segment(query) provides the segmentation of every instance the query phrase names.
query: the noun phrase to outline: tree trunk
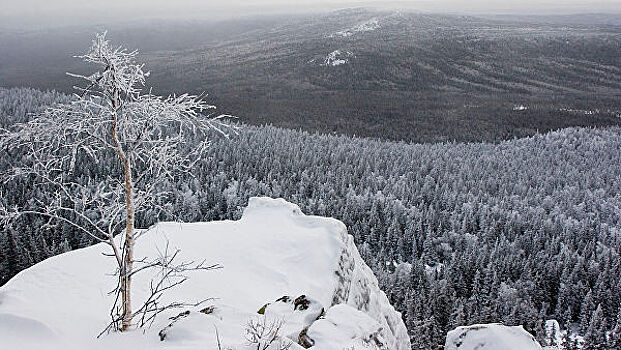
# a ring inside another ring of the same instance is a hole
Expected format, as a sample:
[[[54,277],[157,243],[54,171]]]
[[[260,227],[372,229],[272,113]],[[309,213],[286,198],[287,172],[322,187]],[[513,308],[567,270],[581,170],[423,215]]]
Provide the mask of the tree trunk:
[[[122,320],[121,331],[126,331],[131,327],[132,321],[131,292],[131,274],[133,270],[134,229],[135,213],[133,198],[133,188],[131,158],[124,151],[118,138],[117,131],[117,114],[121,104],[118,89],[114,89],[111,101],[113,112],[112,119],[111,134],[114,144],[116,153],[123,167],[124,173],[124,180],[126,207],[126,226],[125,241],[122,264],[119,266],[120,270],[120,281],[122,310]]]
[[[126,228],[124,254],[124,267],[121,275],[122,303],[123,320],[121,330],[124,331],[128,329],[131,325],[132,319],[131,296],[131,273],[133,269],[134,230],[134,223],[135,219],[134,215],[133,188],[131,168],[131,164],[129,160],[125,158],[125,164],[124,168],[125,176],[126,212]]]

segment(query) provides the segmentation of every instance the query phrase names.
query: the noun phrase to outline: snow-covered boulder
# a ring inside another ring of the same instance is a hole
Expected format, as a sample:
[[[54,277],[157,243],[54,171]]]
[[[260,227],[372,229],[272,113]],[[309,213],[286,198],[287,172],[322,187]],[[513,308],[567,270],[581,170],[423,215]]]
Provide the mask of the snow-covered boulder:
[[[352,52],[348,51],[335,50],[327,55],[324,60],[322,65],[328,67],[334,67],[342,65],[349,63],[350,59],[355,56]]]
[[[149,330],[96,337],[109,322],[108,313],[113,300],[107,293],[114,287],[115,279],[108,275],[114,271],[114,262],[101,255],[108,250],[106,245],[97,245],[50,258],[20,273],[0,289],[0,344],[8,349],[133,349],[218,349],[216,331],[223,349],[252,349],[247,340],[248,324],[277,325],[282,342],[294,341],[290,349],[380,349],[401,350],[410,349],[409,337],[400,315],[390,304],[371,271],[362,260],[344,224],[334,219],[304,215],[297,206],[281,199],[251,198],[240,220],[190,224],[160,223],[144,234],[137,244],[136,257],[155,257],[169,245],[169,249],[180,249],[179,261],[203,261],[220,264],[224,267],[214,271],[192,271],[188,281],[165,296],[162,302],[177,301],[193,302],[207,298],[215,298],[206,312],[200,312],[205,306],[173,311],[160,315]],[[149,295],[149,277],[136,275],[134,282],[134,306]],[[170,318],[182,312],[189,311],[169,328]],[[159,332],[164,329],[165,337],[161,342]]]
[[[447,336],[444,350],[542,350],[541,346],[531,334],[524,330],[522,326],[507,326],[500,324],[478,324],[480,325],[462,326],[450,331]]]
[[[325,317],[314,322],[307,331],[307,335],[313,340],[315,349],[320,350],[347,349],[374,349],[389,350],[393,349],[389,344],[389,340],[384,338],[382,334],[383,327],[375,320],[368,315],[346,304],[339,304],[329,309]]]

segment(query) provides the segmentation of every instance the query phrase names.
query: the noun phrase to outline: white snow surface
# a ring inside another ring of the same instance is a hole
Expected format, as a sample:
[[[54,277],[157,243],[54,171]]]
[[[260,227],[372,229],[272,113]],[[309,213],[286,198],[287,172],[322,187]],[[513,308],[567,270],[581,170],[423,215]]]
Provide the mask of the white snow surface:
[[[251,198],[240,220],[190,224],[161,223],[146,232],[137,243],[135,257],[154,257],[167,246],[180,249],[179,261],[205,261],[223,265],[220,270],[191,272],[189,280],[165,296],[166,301],[194,302],[208,298],[217,298],[196,308],[189,308],[192,312],[169,329],[165,340],[161,342],[157,333],[171,322],[167,319],[185,310],[176,310],[160,315],[151,328],[143,332],[139,330],[96,337],[109,322],[109,310],[114,298],[106,294],[114,287],[114,261],[101,255],[110,248],[101,244],[55,256],[21,272],[0,289],[0,348],[25,350],[66,349],[112,349],[151,350],[160,348],[194,350],[218,349],[216,335],[217,328],[223,349],[252,349],[245,337],[245,327],[250,319],[284,322],[280,335],[295,341],[290,350],[304,349],[297,343],[300,332],[304,331],[315,344],[310,349],[380,349],[401,350],[410,349],[410,342],[401,316],[390,304],[369,267],[363,262],[344,224],[334,219],[304,215],[297,206],[282,199]],[[134,308],[148,296],[150,276],[135,275],[134,283]],[[293,300],[303,295],[308,302],[306,308],[295,308]],[[216,308],[212,314],[196,312],[209,304]],[[287,295],[287,301],[275,301]],[[264,305],[264,315],[257,314]]]
[[[377,30],[381,27],[378,18],[374,18],[353,27],[339,31],[329,36],[332,37],[350,37],[356,34],[361,33],[373,31]]]
[[[524,330],[522,326],[507,326],[500,324],[477,324],[479,325],[465,326],[458,327],[454,330],[448,332],[444,349],[448,350],[542,350],[541,346],[531,334]]]
[[[349,63],[349,59],[355,55],[352,52],[348,51],[335,50],[326,56],[322,65],[325,66],[330,66],[334,67]]]
[[[351,349],[383,349],[388,350],[393,349],[386,345],[387,341],[383,337],[381,333],[382,328],[379,323],[368,315],[353,308],[349,305],[345,304],[341,304],[330,308],[324,318],[318,320],[312,324],[307,333],[315,342],[314,348],[318,350]]]

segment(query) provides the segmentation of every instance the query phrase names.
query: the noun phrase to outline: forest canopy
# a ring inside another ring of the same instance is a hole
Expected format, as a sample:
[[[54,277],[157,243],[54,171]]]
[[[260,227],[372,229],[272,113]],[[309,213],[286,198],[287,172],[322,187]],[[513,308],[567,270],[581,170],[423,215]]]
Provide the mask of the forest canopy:
[[[281,197],[298,204],[305,213],[335,217],[343,221],[395,307],[402,312],[415,349],[443,345],[445,332],[461,324],[500,322],[510,325],[521,324],[545,344],[544,320],[554,318],[564,325],[572,325],[595,344],[603,342],[597,336],[617,326],[621,299],[621,239],[620,228],[621,198],[621,128],[572,128],[494,144],[472,143],[409,144],[287,130],[269,126],[244,126],[233,142],[217,137],[194,173],[167,184],[174,193],[172,202],[163,203],[175,216],[189,222],[238,218],[249,197],[260,195]],[[91,238],[65,226],[47,230],[43,220],[31,218],[0,230],[0,283],[5,283],[12,275],[48,257],[94,243]],[[0,91],[0,126],[5,128],[54,103],[69,100],[65,95],[28,89],[4,89]],[[10,188],[0,184],[2,205],[21,204],[50,196],[45,188],[26,180]],[[104,159],[96,166],[78,158],[79,176],[98,176],[108,160]],[[0,171],[10,163],[20,162],[20,155],[3,148],[0,155]],[[142,226],[172,217],[147,213],[136,218]]]

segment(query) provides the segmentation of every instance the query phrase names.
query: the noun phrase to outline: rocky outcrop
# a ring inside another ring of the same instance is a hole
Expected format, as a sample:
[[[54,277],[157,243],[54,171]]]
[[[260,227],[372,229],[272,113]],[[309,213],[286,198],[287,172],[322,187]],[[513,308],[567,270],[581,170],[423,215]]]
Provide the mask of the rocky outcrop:
[[[507,326],[500,324],[478,324],[480,325],[465,326],[459,327],[447,334],[445,346],[444,350],[542,350],[541,346],[531,334],[524,330],[522,326]]]
[[[263,343],[272,341],[290,349],[339,350],[343,349],[410,350],[410,343],[401,316],[390,304],[386,296],[379,288],[377,279],[362,259],[343,223],[334,219],[304,215],[298,207],[281,199],[251,198],[240,220],[190,224],[174,223],[161,223],[146,232],[137,244],[135,255],[138,259],[153,259],[168,247],[179,250],[178,261],[205,261],[220,264],[224,268],[206,272],[196,271],[191,273],[186,283],[169,291],[162,298],[162,303],[211,299],[210,304],[162,313],[148,330],[123,334],[111,334],[96,340],[97,336],[109,322],[108,313],[114,302],[106,293],[114,286],[115,279],[110,277],[114,262],[101,256],[110,248],[102,244],[54,257],[25,270],[0,289],[0,333],[5,344],[18,345],[21,350],[130,348],[134,350],[181,348],[189,350],[227,348],[246,349],[250,338]],[[149,295],[150,275],[141,275],[134,280],[134,301],[137,305]],[[27,328],[17,333],[6,326],[17,318]]]
[[[335,272],[338,282],[338,287],[334,294],[332,305],[346,304],[368,315],[381,325],[378,332],[386,342],[389,349],[400,350],[407,350],[411,348],[407,331],[400,314],[391,306],[386,294],[380,290],[377,279],[371,270],[362,259],[354,243],[352,236],[341,230],[340,235],[345,245],[340,256],[338,266]]]
[[[281,199],[259,198],[251,198],[247,208],[244,212],[244,217],[248,218],[256,211],[261,211],[269,208],[285,213],[301,226],[308,227],[325,227],[338,241],[339,253],[332,272],[335,280],[330,305],[321,305],[326,314],[324,320],[316,324],[323,324],[328,317],[335,317],[336,312],[331,309],[340,310],[339,315],[343,315],[348,310],[356,315],[360,313],[366,316],[366,322],[360,322],[364,327],[354,332],[346,333],[347,337],[355,334],[361,339],[378,339],[376,349],[407,350],[411,348],[408,333],[400,314],[393,308],[384,292],[380,290],[378,281],[372,271],[362,259],[354,243],[353,237],[348,234],[346,226],[340,221],[330,218],[307,216],[302,213],[298,206],[287,202]],[[313,340],[313,331],[324,326],[319,326],[314,323],[307,323],[292,333],[306,331],[305,338]],[[367,348],[375,342],[362,342]],[[265,312],[273,308],[271,304],[266,307]],[[296,297],[287,296],[280,299],[291,299]],[[281,317],[290,318],[285,314],[280,313]],[[352,318],[359,319],[361,318],[351,314]],[[352,345],[354,349],[358,348]]]

